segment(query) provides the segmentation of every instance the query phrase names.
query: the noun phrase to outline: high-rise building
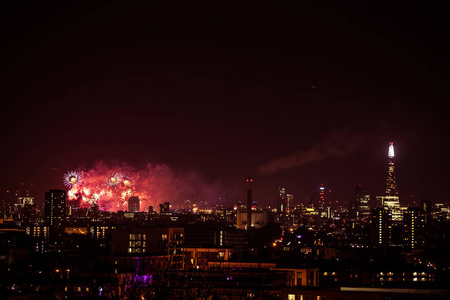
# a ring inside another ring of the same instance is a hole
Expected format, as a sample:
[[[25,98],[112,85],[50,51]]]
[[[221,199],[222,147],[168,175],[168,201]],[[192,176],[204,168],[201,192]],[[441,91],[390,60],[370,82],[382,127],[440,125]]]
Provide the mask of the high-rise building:
[[[319,197],[318,206],[321,210],[325,205],[325,188],[322,183],[319,190]]]
[[[366,191],[362,191],[361,186],[354,186],[354,196],[352,200],[349,205],[349,212],[351,219],[356,220],[365,220],[370,219],[371,214],[370,199],[370,192]]]
[[[50,228],[50,236],[53,240],[61,238],[64,232],[65,228],[66,202],[66,192],[62,190],[51,190],[45,193],[45,197],[44,212],[45,222]]]
[[[284,221],[288,207],[287,206],[287,200],[286,191],[284,187],[283,188],[279,188],[277,200],[276,204],[277,210],[277,217],[278,221]]]
[[[395,171],[394,156],[394,147],[393,142],[389,142],[388,159],[388,172],[386,180],[386,191],[385,195],[388,196],[398,196],[398,192],[397,188]]]
[[[382,202],[381,205],[389,208],[392,212],[392,217],[393,221],[402,221],[403,217],[403,211],[400,205],[397,187],[395,171],[394,156],[394,147],[393,142],[389,142],[388,159],[388,170],[386,180],[386,185],[385,196],[381,197],[380,198]]]
[[[403,220],[404,230],[403,245],[412,249],[415,249],[423,245],[424,241],[425,225],[425,213],[421,209],[417,207],[418,208],[410,208],[405,211]]]
[[[431,212],[432,208],[431,201],[423,199],[421,199],[420,202],[420,206],[421,210],[424,214],[424,220],[426,225],[432,224],[431,223]]]
[[[351,199],[350,199],[348,207],[349,212],[349,216],[351,220],[356,220],[356,214],[357,216],[356,207],[357,200],[361,192],[361,186],[359,185],[355,185],[354,188],[353,198]]]
[[[286,195],[287,199],[287,212],[288,214],[292,211],[291,210],[290,208],[294,206],[293,205],[294,195],[292,194],[288,194]]]
[[[385,207],[378,207],[372,211],[372,243],[377,246],[390,246],[392,242],[392,212]]]
[[[131,212],[139,212],[140,210],[140,202],[139,197],[133,196],[128,199],[128,211]]]

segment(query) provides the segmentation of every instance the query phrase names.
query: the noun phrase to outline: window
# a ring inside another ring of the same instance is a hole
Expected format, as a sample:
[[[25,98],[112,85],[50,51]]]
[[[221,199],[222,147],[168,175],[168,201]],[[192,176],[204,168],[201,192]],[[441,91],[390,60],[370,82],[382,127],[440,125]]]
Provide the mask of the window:
[[[131,253],[145,253],[146,251],[146,234],[130,234],[129,237],[129,245],[128,252]]]

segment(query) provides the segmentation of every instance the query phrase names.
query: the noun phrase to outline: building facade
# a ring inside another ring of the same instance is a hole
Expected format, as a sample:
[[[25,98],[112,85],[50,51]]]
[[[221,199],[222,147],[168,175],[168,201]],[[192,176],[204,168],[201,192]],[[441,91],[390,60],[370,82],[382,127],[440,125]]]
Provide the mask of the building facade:
[[[64,233],[65,229],[66,205],[66,192],[62,190],[51,190],[45,193],[44,216],[46,225],[48,225],[50,229],[50,239],[55,240],[60,239]]]

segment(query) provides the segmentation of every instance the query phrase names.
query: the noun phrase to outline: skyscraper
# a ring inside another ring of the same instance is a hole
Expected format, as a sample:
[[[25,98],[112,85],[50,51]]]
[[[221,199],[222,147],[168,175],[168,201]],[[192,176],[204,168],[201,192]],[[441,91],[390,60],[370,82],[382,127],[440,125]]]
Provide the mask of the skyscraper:
[[[395,172],[394,155],[394,147],[393,142],[389,142],[388,159],[388,172],[386,180],[386,191],[385,195],[388,196],[398,196],[398,195]]]
[[[362,191],[360,185],[354,185],[354,196],[352,200],[349,204],[349,212],[351,220],[365,220],[370,219],[371,212],[370,205],[370,192],[366,191]]]
[[[66,192],[62,190],[51,190],[45,193],[45,199],[44,212],[45,222],[50,228],[50,238],[54,240],[58,239],[63,235],[65,228]]]
[[[133,196],[128,199],[128,211],[131,212],[139,212],[140,210],[140,202],[139,197]]]
[[[392,214],[390,210],[385,207],[380,207],[372,210],[372,241],[373,245],[378,246],[390,246],[392,242]]]
[[[357,200],[356,205],[357,219],[360,220],[366,220],[370,219],[371,211],[370,201],[371,197],[369,191],[362,191],[358,198],[355,200]]]
[[[424,241],[425,225],[425,213],[419,208],[410,208],[404,212],[404,218],[403,222],[404,226],[403,234],[404,232],[403,241],[403,245],[412,249],[418,248],[423,245]]]
[[[421,199],[420,202],[420,206],[421,210],[424,214],[424,221],[426,225],[430,225],[431,223],[431,201],[423,199]]]
[[[361,194],[361,186],[359,185],[355,185],[354,188],[354,192],[353,197],[354,198],[350,199],[348,208],[349,212],[349,216],[351,220],[356,220],[357,214],[357,201]]]
[[[382,205],[388,207],[392,212],[392,221],[402,221],[403,217],[402,211],[400,205],[397,187],[395,171],[394,156],[394,147],[393,142],[389,142],[388,159],[388,171],[386,179],[386,186],[385,195],[382,199]]]
[[[325,188],[322,183],[320,187],[319,197],[318,206],[321,209],[323,209],[325,205]]]
[[[285,218],[287,210],[287,200],[286,191],[284,187],[279,189],[277,201],[277,211],[278,221],[282,221]]]

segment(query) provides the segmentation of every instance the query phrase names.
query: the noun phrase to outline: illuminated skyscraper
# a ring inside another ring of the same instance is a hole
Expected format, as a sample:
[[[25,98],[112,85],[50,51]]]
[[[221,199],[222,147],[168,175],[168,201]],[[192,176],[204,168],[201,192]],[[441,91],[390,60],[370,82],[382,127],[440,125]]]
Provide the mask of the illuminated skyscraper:
[[[349,204],[349,212],[351,220],[365,220],[370,219],[371,212],[370,205],[370,192],[366,191],[362,191],[360,185],[354,185],[354,196],[352,200]]]
[[[372,210],[372,241],[373,245],[378,246],[391,246],[392,242],[392,212],[385,207],[380,207]]]
[[[403,233],[403,245],[412,249],[414,249],[422,246],[424,242],[425,224],[425,213],[418,208],[410,208],[404,212],[404,217],[403,222],[404,226]]]
[[[403,217],[403,213],[400,206],[399,198],[398,193],[395,173],[394,154],[394,147],[393,142],[389,142],[388,159],[388,173],[386,179],[386,188],[385,195],[382,199],[382,205],[388,207],[392,212],[392,221],[402,221]]]
[[[323,208],[325,205],[325,188],[322,183],[320,187],[319,197],[318,206],[319,208]]]
[[[394,154],[394,149],[393,142],[389,142],[388,159],[388,174],[386,180],[386,196],[398,196],[397,186],[396,181],[395,173]]]
[[[50,226],[50,235],[52,239],[58,239],[61,237],[65,230],[66,192],[62,190],[51,190],[45,193],[45,211],[44,213],[46,225]]]
[[[294,206],[293,205],[293,203],[294,195],[292,194],[288,194],[286,195],[287,201],[287,212],[289,215],[290,211],[290,207]]]
[[[279,212],[285,211],[286,209],[287,203],[286,192],[285,188],[279,188],[278,199],[278,203],[277,208]]]

